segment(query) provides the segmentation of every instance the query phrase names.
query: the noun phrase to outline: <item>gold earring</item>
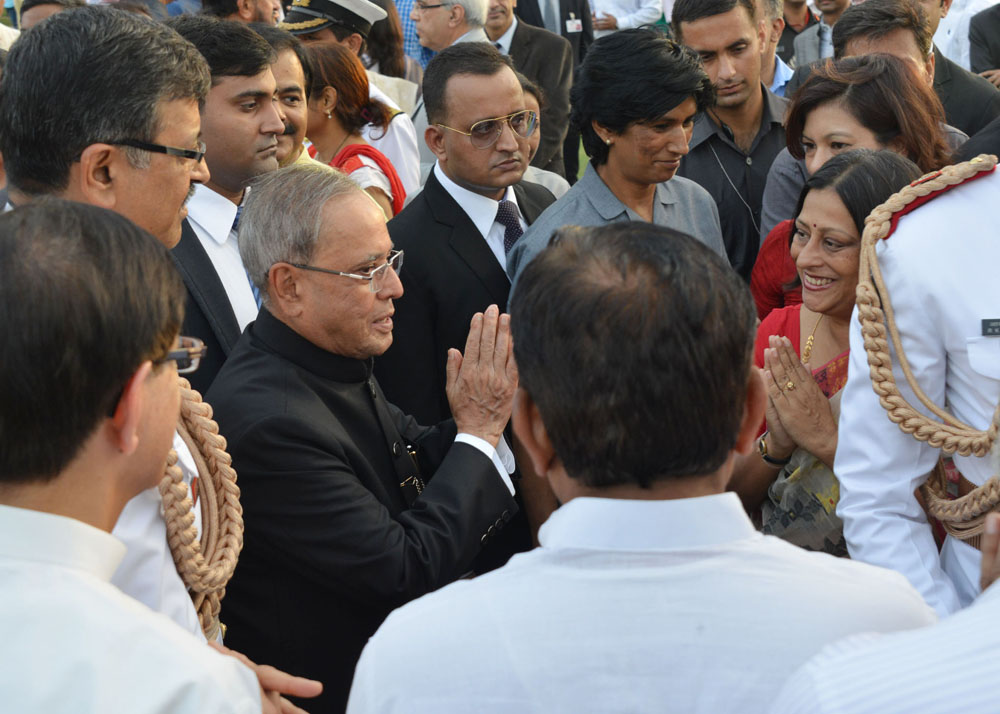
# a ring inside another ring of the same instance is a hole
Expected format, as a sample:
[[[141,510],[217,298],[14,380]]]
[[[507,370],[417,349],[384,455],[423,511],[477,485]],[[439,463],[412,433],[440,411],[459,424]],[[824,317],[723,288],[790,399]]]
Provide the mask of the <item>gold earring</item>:
[[[328,119],[332,119],[332,110],[328,109],[326,112],[326,115]]]

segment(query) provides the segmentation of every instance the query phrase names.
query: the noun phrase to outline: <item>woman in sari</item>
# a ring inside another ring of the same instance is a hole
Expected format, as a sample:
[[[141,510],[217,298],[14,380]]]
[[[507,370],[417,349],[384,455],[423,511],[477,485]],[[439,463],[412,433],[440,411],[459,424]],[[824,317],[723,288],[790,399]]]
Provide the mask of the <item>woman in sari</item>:
[[[832,469],[836,450],[840,392],[846,382],[849,344],[848,331],[857,287],[860,240],[866,216],[893,194],[922,174],[916,164],[892,151],[854,150],[832,158],[807,181],[798,202],[790,250],[802,288],[802,302],[772,311],[759,326],[754,361],[761,370],[770,396],[757,452],[739,458],[730,486],[753,514],[759,507],[762,530],[810,550],[847,555],[841,524],[835,513],[840,488]]]
[[[786,117],[787,147],[776,158],[769,172],[764,194],[764,223],[772,226],[764,239],[751,275],[751,287],[761,320],[773,309],[802,301],[800,287],[789,288],[795,277],[795,270],[788,253],[795,204],[808,177],[833,156],[854,149],[890,149],[910,159],[927,174],[951,163],[951,152],[966,136],[943,124],[943,109],[932,89],[909,64],[889,55],[863,55],[829,62],[818,66],[793,99]]]

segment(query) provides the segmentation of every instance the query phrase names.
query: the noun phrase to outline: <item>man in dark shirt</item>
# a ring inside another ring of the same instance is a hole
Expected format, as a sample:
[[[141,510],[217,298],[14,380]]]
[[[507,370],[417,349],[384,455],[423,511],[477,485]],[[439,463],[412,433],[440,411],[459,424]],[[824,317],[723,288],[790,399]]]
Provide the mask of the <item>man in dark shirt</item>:
[[[811,11],[806,0],[784,0],[784,15],[785,27],[783,31],[776,50],[779,57],[786,63],[792,63],[794,56],[794,38],[818,21]]]
[[[754,22],[755,8],[752,0],[678,0],[673,9],[673,27],[678,40],[698,53],[717,91],[717,105],[697,115],[687,155],[681,162],[677,175],[694,180],[707,190],[718,204],[724,242],[730,263],[742,277],[748,280],[758,251],[762,197],[768,171],[775,157],[785,145],[783,122],[787,102],[768,91],[760,82],[761,48],[765,40],[763,27]]]

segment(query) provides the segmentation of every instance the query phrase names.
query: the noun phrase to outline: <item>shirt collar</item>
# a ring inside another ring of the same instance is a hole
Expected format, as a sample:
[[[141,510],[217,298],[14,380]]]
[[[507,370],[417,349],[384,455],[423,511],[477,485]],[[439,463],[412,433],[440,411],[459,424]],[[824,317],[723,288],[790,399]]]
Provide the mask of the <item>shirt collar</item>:
[[[194,194],[188,202],[189,220],[195,223],[217,243],[222,246],[229,238],[237,213],[238,207],[229,200],[213,190],[202,184],[196,184]]]
[[[510,47],[513,36],[518,24],[518,19],[514,15],[512,23],[505,33],[498,38],[494,43],[500,45],[500,50],[503,54],[508,55],[510,54]]]
[[[40,562],[86,572],[104,581],[109,581],[127,552],[124,544],[110,534],[76,519],[39,511],[0,505],[0,558],[7,561],[25,561]]]
[[[456,39],[453,43],[454,44],[465,42],[489,42],[489,39],[482,27],[476,27],[471,29]]]
[[[784,62],[780,56],[775,55],[776,60],[774,78],[769,90],[777,96],[780,89],[782,91],[795,72]]]
[[[760,127],[754,142],[755,146],[759,137],[767,133],[773,124],[784,125],[784,117],[788,104],[787,100],[776,95],[761,84],[761,88],[764,93],[764,102]],[[697,115],[689,144],[689,150],[692,150],[712,136],[716,135],[725,140],[731,142],[725,135],[721,126],[711,119],[707,111],[702,111]]]
[[[373,359],[361,360],[331,353],[312,343],[289,326],[271,314],[266,307],[261,307],[257,318],[249,327],[253,340],[269,351],[324,379],[344,383],[362,383],[370,377],[373,363]]]
[[[458,204],[471,220],[485,240],[495,222],[499,206],[499,202],[471,191],[460,186],[450,179],[436,161],[433,169],[435,176],[441,184],[444,189]],[[520,211],[513,188],[508,186],[502,200],[510,200],[517,206],[519,215]]]
[[[581,186],[578,190],[587,196],[592,206],[601,216],[606,221],[613,221],[624,213],[628,216],[629,220],[638,221],[644,220],[621,202],[598,174],[592,163],[588,162],[584,174],[577,183]],[[677,202],[677,198],[669,180],[656,185],[656,199],[660,204],[669,205]]]
[[[558,508],[542,526],[539,532],[539,543],[546,548],[606,550],[615,551],[664,551],[716,546],[722,544],[762,537],[754,528],[735,493],[728,492],[704,497],[665,500],[635,500],[583,497],[575,498]]]

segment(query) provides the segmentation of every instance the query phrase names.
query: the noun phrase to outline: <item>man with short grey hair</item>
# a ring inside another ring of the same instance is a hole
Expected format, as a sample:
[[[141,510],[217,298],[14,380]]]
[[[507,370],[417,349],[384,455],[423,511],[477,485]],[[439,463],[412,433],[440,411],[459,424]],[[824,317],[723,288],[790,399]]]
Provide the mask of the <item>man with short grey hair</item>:
[[[784,97],[785,87],[794,72],[778,53],[778,47],[786,25],[783,14],[783,0],[756,0],[758,22],[764,22],[766,40],[762,55],[761,78],[762,83],[778,96]]]
[[[223,617],[229,628],[226,641],[250,656],[265,652],[276,666],[310,674],[324,683],[323,696],[305,705],[313,712],[339,711],[345,706],[355,663],[365,643],[393,608],[463,576],[482,546],[503,529],[517,509],[510,479],[514,460],[502,438],[517,381],[507,319],[493,306],[474,316],[463,356],[456,348],[449,352],[447,389],[454,418],[428,429],[388,402],[372,373],[372,363],[393,341],[393,301],[403,293],[399,277],[404,255],[393,248],[380,208],[349,179],[324,167],[299,164],[257,178],[247,200],[239,241],[243,261],[265,302],[256,321],[247,328],[208,394],[239,474],[246,529],[240,567],[227,588]]]

